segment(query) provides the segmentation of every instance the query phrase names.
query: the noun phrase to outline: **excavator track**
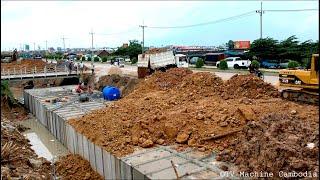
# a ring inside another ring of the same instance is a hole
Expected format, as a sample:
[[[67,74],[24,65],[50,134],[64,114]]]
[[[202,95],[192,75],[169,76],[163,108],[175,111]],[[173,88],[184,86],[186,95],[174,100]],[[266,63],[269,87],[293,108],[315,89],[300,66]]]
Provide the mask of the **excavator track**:
[[[281,95],[282,98],[288,100],[293,101],[306,103],[308,104],[319,105],[319,93],[317,92],[311,92],[302,90],[284,89],[286,90],[282,90]]]

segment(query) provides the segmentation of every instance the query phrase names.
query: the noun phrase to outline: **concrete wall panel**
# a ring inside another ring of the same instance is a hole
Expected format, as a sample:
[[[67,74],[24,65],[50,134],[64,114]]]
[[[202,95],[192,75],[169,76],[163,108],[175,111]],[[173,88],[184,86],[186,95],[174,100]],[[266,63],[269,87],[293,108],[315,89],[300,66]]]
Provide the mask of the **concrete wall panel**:
[[[94,144],[89,140],[88,139],[89,145],[89,155],[91,167],[95,170],[96,170],[96,162],[95,155]]]
[[[95,148],[96,164],[96,168],[98,173],[102,176],[104,175],[103,159],[102,151],[101,147],[100,147],[96,145],[95,144]]]

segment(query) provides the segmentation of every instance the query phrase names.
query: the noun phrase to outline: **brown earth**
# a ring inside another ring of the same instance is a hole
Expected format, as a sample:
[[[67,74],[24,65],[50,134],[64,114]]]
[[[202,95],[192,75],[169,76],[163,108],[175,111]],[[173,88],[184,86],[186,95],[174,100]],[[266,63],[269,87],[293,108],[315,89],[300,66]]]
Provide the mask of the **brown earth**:
[[[1,104],[1,175],[3,179],[10,179],[22,177],[22,179],[49,179],[51,169],[50,162],[43,158],[39,158],[31,147],[28,140],[20,133],[27,128],[15,123],[26,119],[28,115],[23,107],[19,105],[15,105],[14,107],[9,107],[9,106],[2,97]]]
[[[92,169],[89,162],[85,160],[79,155],[70,155],[72,154],[65,156],[60,158],[56,163],[56,168],[58,176],[65,180],[81,179],[82,180],[102,180],[103,178],[96,172]]]
[[[231,142],[229,147],[220,153],[217,158],[219,160],[232,162],[238,165],[239,171],[246,172],[272,172],[277,177],[279,171],[288,172],[302,172],[319,173],[319,122],[314,119],[300,116],[295,114],[292,110],[292,114],[286,115],[287,114],[274,113],[267,115],[257,122],[253,121],[247,124],[239,134],[238,139]],[[310,144],[313,143],[314,147]]]
[[[120,89],[122,98],[132,92],[134,88],[139,81],[137,78],[128,77],[124,77],[117,74],[113,74],[111,75],[101,76],[98,81],[95,85],[95,89],[100,91],[106,86],[114,86]]]
[[[16,72],[20,72],[20,68],[21,69],[25,70],[23,69],[26,68],[28,72],[29,71],[33,70],[35,66],[37,69],[38,70],[43,70],[43,69],[47,64],[47,63],[41,60],[26,59],[22,60],[21,60],[20,64],[18,61],[14,61],[10,63],[1,63],[1,67],[3,71],[3,68],[6,72],[9,68],[12,72],[14,68],[18,71]]]
[[[210,73],[193,73],[189,70],[185,69],[175,68],[164,73],[157,72],[145,80],[142,80],[130,94],[115,102],[109,107],[94,112],[76,120],[70,120],[69,123],[76,128],[77,131],[83,134],[91,140],[117,156],[123,156],[133,152],[135,146],[147,147],[151,147],[156,144],[166,145],[179,143],[184,147],[188,146],[195,147],[202,151],[221,151],[229,147],[230,142],[238,137],[238,133],[234,133],[214,140],[209,139],[231,131],[241,130],[248,122],[257,121],[262,117],[269,113],[280,112],[284,114],[288,114],[293,110],[297,111],[297,117],[310,119],[314,121],[318,120],[319,113],[316,106],[307,105],[303,105],[283,100],[278,98],[278,91],[270,85],[255,77],[248,75],[233,77],[230,81],[224,82],[218,77]]]
[[[50,61],[47,63],[39,59],[35,60],[36,59],[24,59],[20,61],[22,62],[16,61],[15,61],[8,63],[1,63],[1,72],[3,69],[6,73],[8,70],[8,68],[11,72],[12,73],[15,67],[16,71],[16,73],[20,73],[20,69],[22,69],[22,72],[23,74],[26,67],[26,71],[30,73],[30,72],[34,70],[34,67],[36,67],[37,72],[44,71],[44,67],[46,66],[48,70],[54,71],[55,66],[57,66],[57,71],[65,70],[64,69],[66,65],[68,68],[68,63],[63,60],[58,61],[57,64],[53,63],[50,63]],[[86,66],[84,66],[84,71],[90,70],[91,69]],[[77,63],[79,62],[74,62]]]
[[[147,54],[154,54],[168,51],[168,48],[154,48],[150,49],[144,52]]]
[[[1,117],[3,117],[13,122],[17,122],[25,120],[28,118],[28,114],[24,108],[24,107],[18,104],[11,107],[9,105],[5,99],[1,98]]]
[[[33,150],[32,150],[28,140],[23,136],[19,130],[24,129],[9,120],[2,113],[1,118],[1,175],[2,179],[11,179],[15,178],[30,179],[50,179],[50,175],[51,167],[50,162],[43,158],[39,158]]]

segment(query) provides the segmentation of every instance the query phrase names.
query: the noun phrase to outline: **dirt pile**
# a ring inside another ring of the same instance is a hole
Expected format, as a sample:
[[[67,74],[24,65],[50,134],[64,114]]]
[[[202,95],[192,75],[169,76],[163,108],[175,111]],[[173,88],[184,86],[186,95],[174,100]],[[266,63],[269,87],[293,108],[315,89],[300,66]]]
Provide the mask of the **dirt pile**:
[[[22,106],[18,104],[13,105],[13,107],[10,107],[7,101],[2,98],[1,99],[1,117],[3,117],[7,119],[11,119],[9,120],[17,122],[18,121],[22,121],[28,118],[28,114]]]
[[[273,114],[269,114],[260,121],[258,122],[253,121],[249,123],[244,128],[238,139],[232,142],[230,149],[221,152],[217,159],[236,163],[239,167],[239,171],[250,172],[271,172],[277,176],[279,171],[290,172],[294,171],[299,172],[304,172],[306,171],[318,174],[319,170],[319,122],[317,121],[310,121],[301,118],[295,115]]]
[[[279,96],[279,92],[278,91],[275,87],[270,84],[266,83],[257,77],[253,75],[239,75],[237,74],[233,76],[224,84],[224,92],[221,96],[225,99],[241,97],[254,98],[252,99],[263,98],[277,97]]]
[[[19,131],[21,128],[12,122],[11,122],[3,116],[1,116],[1,177],[4,179],[9,179],[18,178],[22,177],[22,179],[49,179],[50,175],[51,167],[49,162],[43,158],[39,158],[36,154],[31,148],[31,146],[28,141]]]
[[[101,76],[98,81],[95,85],[95,89],[100,91],[106,86],[114,86],[120,89],[121,91],[121,96],[123,97],[127,95],[132,92],[134,88],[139,81],[137,78],[128,77],[124,77],[116,74],[112,74],[112,75]]]
[[[122,75],[123,74],[122,70],[118,67],[112,67],[114,66],[110,67],[110,69],[108,71],[108,75]]]
[[[58,176],[66,180],[80,179],[87,180],[85,179],[96,180],[102,180],[103,178],[96,172],[92,169],[89,162],[85,160],[79,155],[69,155],[62,157],[55,163]]]
[[[24,59],[26,60],[21,60],[21,62],[16,61],[9,63],[1,63],[1,68],[5,70],[6,71],[8,71],[9,68],[11,72],[12,71],[13,71],[15,67],[17,73],[20,73],[20,69],[24,70],[21,72],[25,73],[24,72],[25,67],[27,71],[30,71],[34,69],[35,66],[37,69],[38,70],[43,70],[46,65],[48,66],[50,65],[41,60]]]
[[[154,48],[150,49],[144,52],[147,54],[154,54],[168,51],[168,48]]]
[[[291,102],[284,101],[278,98],[274,98],[263,88],[269,86],[259,80],[254,80],[251,86],[262,88],[262,97],[251,98],[250,93],[237,96],[234,94],[227,99],[222,95],[235,90],[240,87],[234,85],[235,89],[231,89],[230,82],[224,82],[218,77],[210,73],[193,73],[186,69],[177,68],[164,72],[158,72],[154,74],[138,84],[132,93],[116,102],[107,108],[96,111],[81,118],[76,120],[70,120],[69,123],[79,132],[83,134],[92,141],[118,156],[122,156],[133,152],[135,146],[147,147],[151,147],[156,144],[166,145],[178,143],[182,146],[189,146],[197,148],[202,151],[208,151],[216,150],[221,151],[228,148],[230,141],[237,137],[237,131],[251,121],[257,121],[266,114],[274,112],[281,112],[288,115],[293,110],[304,109],[304,111],[298,112],[296,116],[317,120],[319,112],[315,106],[307,105],[301,105]],[[247,88],[242,91],[253,91],[253,88]],[[223,136],[225,134],[233,131],[233,133]],[[248,79],[244,77],[240,79]]]

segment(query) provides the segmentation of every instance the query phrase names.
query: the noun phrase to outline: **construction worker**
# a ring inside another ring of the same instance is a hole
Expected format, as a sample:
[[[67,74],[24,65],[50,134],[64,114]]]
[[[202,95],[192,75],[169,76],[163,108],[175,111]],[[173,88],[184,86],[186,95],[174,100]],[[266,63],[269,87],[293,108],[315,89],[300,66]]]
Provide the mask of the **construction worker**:
[[[94,63],[91,63],[92,67],[91,66],[92,74],[93,76],[94,72]]]
[[[249,66],[249,71],[251,74],[255,72],[255,68],[252,64],[251,62]]]
[[[79,82],[78,85],[77,84],[75,91],[76,89],[76,92],[80,94],[86,92],[87,90],[86,83],[82,82]]]
[[[68,65],[69,67],[69,74],[71,74],[73,66],[73,62],[70,60]]]
[[[82,75],[84,69],[84,65],[82,61],[81,60],[80,67],[80,71]]]

